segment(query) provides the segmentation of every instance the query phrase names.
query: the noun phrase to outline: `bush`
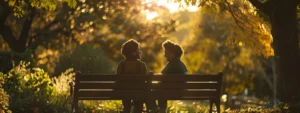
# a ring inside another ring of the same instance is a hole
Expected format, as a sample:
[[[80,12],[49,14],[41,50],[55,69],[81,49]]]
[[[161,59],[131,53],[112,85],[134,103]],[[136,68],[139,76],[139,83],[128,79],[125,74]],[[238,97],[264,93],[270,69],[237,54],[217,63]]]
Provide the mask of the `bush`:
[[[38,68],[30,69],[27,68],[29,64],[30,63],[21,62],[20,64],[9,71],[7,75],[4,75],[5,82],[4,87],[5,91],[10,95],[9,102],[9,108],[15,113],[31,113],[44,112],[48,112],[52,109],[48,109],[49,103],[49,99],[53,90],[52,84],[48,74],[42,70]]]
[[[3,86],[4,82],[4,77],[3,79],[4,75],[4,74],[0,72],[0,96],[1,94],[0,101],[0,113],[10,113],[12,112],[8,109],[9,103],[9,96],[4,90],[2,86]]]
[[[5,110],[5,113],[9,113],[8,106],[9,104],[9,109],[14,113],[71,113],[71,99],[69,95],[70,88],[69,83],[74,80],[75,74],[72,69],[68,69],[59,76],[58,77],[50,78],[48,73],[43,70],[39,68],[28,68],[29,63],[22,62],[16,66],[6,74],[1,74],[1,79],[4,84],[2,90],[2,85],[0,88],[0,93],[2,98],[0,98],[0,105],[2,106],[1,110]],[[102,112],[103,108],[106,111],[117,111],[117,109],[121,109],[121,101],[81,101],[79,104],[80,109],[85,112]],[[7,92],[10,96],[7,95],[3,90],[3,89]],[[0,113],[3,113],[2,111]]]

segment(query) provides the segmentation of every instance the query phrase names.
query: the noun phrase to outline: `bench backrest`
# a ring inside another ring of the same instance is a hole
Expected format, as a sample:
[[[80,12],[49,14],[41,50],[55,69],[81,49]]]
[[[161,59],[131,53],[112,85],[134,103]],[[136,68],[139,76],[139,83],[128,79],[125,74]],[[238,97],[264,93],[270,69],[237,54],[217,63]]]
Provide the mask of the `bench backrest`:
[[[74,97],[80,100],[111,100],[134,99],[150,99],[183,100],[195,100],[208,99],[219,98],[220,94],[221,85],[222,79],[222,75],[221,73],[217,75],[101,75],[81,74],[77,74],[75,81]]]
[[[170,75],[165,76],[151,76],[151,78],[152,84],[150,84],[149,89],[150,91],[149,98],[157,100],[157,99],[178,100],[197,100],[213,98],[220,96],[220,92],[222,79],[222,76],[214,75]]]
[[[111,100],[132,99],[145,99],[146,97],[146,93],[147,89],[145,89],[147,86],[147,81],[149,77],[145,75],[76,75],[75,82],[75,91],[74,95],[76,99],[77,96],[79,100]],[[77,94],[76,96],[76,92],[78,92]]]

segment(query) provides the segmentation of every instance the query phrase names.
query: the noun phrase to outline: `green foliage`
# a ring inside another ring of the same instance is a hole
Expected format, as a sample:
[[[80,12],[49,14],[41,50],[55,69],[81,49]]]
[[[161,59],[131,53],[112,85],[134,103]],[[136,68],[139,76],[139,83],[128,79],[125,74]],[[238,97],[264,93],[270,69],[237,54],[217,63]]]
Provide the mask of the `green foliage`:
[[[27,1],[23,0],[5,0],[8,4],[9,6],[13,8],[13,12],[16,17],[22,17],[26,14],[28,13],[28,7],[33,7],[39,9],[44,9],[50,11],[52,11],[56,9],[58,5],[58,1],[56,0],[31,0]],[[64,0],[60,2],[65,2],[67,3],[69,7],[73,8],[75,7],[77,3],[76,0]]]
[[[168,112],[173,113],[179,112],[188,113],[205,113],[209,112],[209,105],[208,101],[168,101]]]
[[[104,73],[108,74],[108,73],[112,74],[115,73],[114,69],[116,66],[115,62],[112,59],[108,58],[110,56],[106,56],[105,52],[100,48],[92,47],[93,46],[88,44],[84,43],[86,44],[78,45],[76,48],[71,54],[64,54],[60,57],[60,61],[56,66],[56,70],[55,68],[56,73],[62,72],[64,70],[68,68],[72,68],[77,71],[79,71],[83,73]]]
[[[239,29],[234,22],[234,19],[230,15],[221,13],[208,6],[204,6],[199,12],[192,14],[183,13],[184,16],[181,18],[189,18],[186,20],[191,20],[179,27],[178,32],[186,35],[182,37],[178,37],[177,38],[178,34],[173,35],[179,40],[182,40],[181,43],[185,52],[185,54],[182,59],[186,63],[189,73],[210,74],[215,74],[219,72],[224,72],[224,77],[223,81],[224,85],[224,92],[233,94],[237,94],[243,92],[247,87],[251,92],[254,87],[254,76],[262,76],[264,72],[263,68],[261,64],[261,59],[260,54],[257,50],[265,45],[258,42],[245,41],[250,38],[251,40],[252,36]],[[256,45],[258,45],[254,47],[250,45],[254,43]],[[196,15],[198,13],[202,16]],[[186,31],[188,32],[181,32]]]
[[[75,9],[73,9],[66,5],[58,3],[55,5],[57,6],[55,10],[37,10],[29,32],[27,49],[32,49],[32,53],[30,56],[33,60],[32,64],[42,68],[51,74],[55,72],[61,72],[61,70],[55,71],[57,63],[60,66],[60,58],[67,57],[75,51],[77,51],[79,46],[87,42],[93,48],[98,48],[102,49],[108,58],[114,61],[118,61],[122,60],[122,56],[120,54],[120,49],[123,42],[128,39],[132,38],[136,39],[142,43],[144,54],[143,60],[148,64],[159,60],[155,57],[161,50],[160,44],[168,38],[166,34],[175,31],[175,21],[170,19],[166,19],[162,22],[154,21],[147,21],[144,12],[151,9],[146,6],[146,4],[143,4],[143,0],[126,1],[108,0],[82,0],[77,2]],[[21,19],[9,16],[9,19],[6,20],[14,35],[18,37],[24,26],[24,22],[27,18],[21,18]],[[155,64],[155,66],[149,65],[147,66],[151,69],[160,67],[161,64]],[[155,7],[161,10],[166,12],[165,8]],[[75,0],[65,0],[61,2],[70,2]],[[147,44],[146,43],[155,41],[155,43]],[[69,67],[66,66],[61,66],[65,69]],[[29,17],[26,13],[24,17]],[[35,2],[42,2],[40,1],[32,1]]]
[[[206,14],[212,15],[220,18],[212,18],[217,23],[219,23],[217,27],[213,25],[207,30],[210,30],[208,34],[215,34],[215,31],[222,29],[226,30],[221,36],[226,38],[226,46],[231,49],[235,46],[240,44],[252,50],[255,54],[264,56],[267,58],[274,55],[274,51],[271,45],[273,39],[271,35],[269,23],[264,20],[264,18],[258,17],[259,13],[251,4],[251,3],[246,0],[197,0],[202,9],[203,9],[201,13]],[[187,4],[191,3],[195,0],[185,0]],[[228,27],[229,24],[232,27]],[[206,21],[206,19],[203,20]],[[177,0],[172,0],[175,1]]]
[[[68,83],[74,80],[74,74],[71,69],[67,70],[66,72],[62,73],[60,77],[51,79],[48,74],[48,73],[43,70],[39,68],[31,68],[33,69],[28,68],[29,63],[22,62],[16,66],[6,75],[1,75],[4,77],[5,83],[3,87],[7,92],[10,96],[9,97],[9,107],[13,112],[20,113],[26,112],[31,113],[36,113],[40,112],[47,113],[63,113],[70,112],[70,99],[68,94],[69,90]]]
[[[4,74],[0,73],[0,80],[2,86],[2,79],[4,83],[5,83],[3,87],[8,95],[3,91],[1,86],[0,89],[0,94],[5,96],[1,96],[0,100],[0,104],[2,108],[7,111],[4,113],[10,113],[8,109],[7,109],[9,104],[9,108],[15,113],[61,113],[71,113],[71,103],[70,90],[69,83],[74,81],[75,77],[75,74],[72,69],[68,69],[57,77],[50,78],[47,72],[39,68],[32,68],[32,69],[28,67],[29,63],[22,62],[11,70],[10,70],[8,74]],[[121,110],[121,101],[80,101],[79,106],[82,111],[89,112],[95,111],[96,112],[100,112],[104,109],[106,111],[116,111],[117,109]],[[8,97],[10,101],[8,104]]]
[[[4,80],[4,74],[0,72],[0,96],[1,94],[0,101],[0,113],[11,113],[11,112],[8,107],[9,107],[9,95],[5,92],[3,88]]]
[[[52,84],[48,74],[39,68],[29,69],[26,67],[30,64],[29,63],[21,62],[18,66],[14,67],[8,74],[4,76],[5,82],[4,88],[10,96],[9,108],[13,110],[13,112],[35,112],[40,109],[37,108],[42,108],[44,109],[39,112],[47,112],[47,108],[49,104],[49,98],[53,90]]]
[[[75,79],[75,74],[73,71],[73,69],[69,68],[71,69],[68,69],[64,72],[60,74],[60,76],[52,78],[51,80],[52,82],[54,91],[52,93],[50,99],[51,108],[53,109],[52,113],[70,113],[71,111],[71,106],[70,101],[71,103],[70,90],[69,83],[74,81]]]
[[[250,108],[248,109],[234,110],[232,110],[228,109],[223,112],[224,113],[281,113],[282,112],[279,108],[275,108],[269,109],[271,108],[267,109],[257,108],[251,108],[253,109]]]

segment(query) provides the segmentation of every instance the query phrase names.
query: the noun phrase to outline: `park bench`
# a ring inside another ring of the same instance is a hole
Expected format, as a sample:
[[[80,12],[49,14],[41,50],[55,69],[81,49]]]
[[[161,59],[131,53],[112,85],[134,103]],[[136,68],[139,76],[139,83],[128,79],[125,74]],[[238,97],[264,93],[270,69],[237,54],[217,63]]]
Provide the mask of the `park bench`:
[[[216,75],[107,75],[85,74],[76,74],[74,87],[75,88],[71,87],[71,94],[73,98],[72,107],[72,112],[75,108],[75,112],[79,113],[78,108],[78,100],[119,100],[128,99],[135,100],[133,99],[142,100],[200,100],[210,100],[210,113],[212,112],[212,107],[213,103],[215,103],[218,113],[220,113],[220,99],[222,79],[222,73],[220,73]]]

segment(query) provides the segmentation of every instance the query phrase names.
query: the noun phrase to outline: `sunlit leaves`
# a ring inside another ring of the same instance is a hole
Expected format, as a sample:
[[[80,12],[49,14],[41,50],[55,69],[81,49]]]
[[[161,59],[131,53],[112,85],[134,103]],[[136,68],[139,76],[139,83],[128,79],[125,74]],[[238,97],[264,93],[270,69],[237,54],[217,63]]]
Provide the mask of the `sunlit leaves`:
[[[30,0],[30,3],[26,3],[29,4],[33,7],[35,7],[39,9],[41,8],[51,11],[56,9],[58,2],[57,4],[57,0]]]
[[[25,1],[23,0],[17,0],[19,1],[15,0],[7,0],[7,1],[9,5],[9,6],[13,7],[14,15],[17,17],[22,17],[25,13],[24,9],[23,8],[25,4]]]
[[[36,50],[37,58],[34,60],[36,61],[36,65],[44,68],[47,68],[47,71],[51,73],[54,72],[54,68],[52,68],[58,61],[59,63],[59,58],[60,54],[58,50],[52,49],[48,49],[40,47]]]
[[[75,73],[74,73],[72,68],[70,68],[65,71],[66,72],[60,73],[62,74],[58,77],[55,77],[51,79],[52,84],[53,82],[53,87],[55,91],[53,92],[56,94],[68,94],[70,90],[69,84],[75,80]]]
[[[9,109],[9,95],[4,91],[3,86],[5,81],[4,76],[7,76],[5,75],[1,72],[0,73],[0,96],[1,94],[0,101],[0,109],[1,107],[0,112],[3,113],[12,113]]]
[[[248,31],[244,31],[239,28],[236,24],[234,20],[229,14],[225,13],[220,13],[211,7],[202,7],[202,9],[199,18],[189,17],[195,19],[191,23],[190,29],[188,31],[192,34],[188,35],[191,37],[186,37],[182,43],[183,47],[185,50],[185,55],[183,59],[187,66],[189,73],[211,74],[215,74],[219,72],[224,72],[224,91],[228,93],[235,94],[242,92],[246,88],[252,91],[253,87],[253,78],[262,74],[262,67],[257,56],[261,54],[265,54],[262,48],[263,48],[272,41],[269,37],[265,37],[265,35],[257,34],[252,34]],[[269,33],[268,29],[261,26],[258,32],[267,34]]]
[[[225,15],[230,15],[231,17],[226,16],[226,17],[216,21],[224,22],[229,21],[226,19],[230,19],[230,23],[236,27],[227,28],[227,35],[229,35],[229,37],[227,41],[227,46],[231,47],[229,46],[237,45],[241,42],[244,43],[244,47],[254,48],[254,50],[257,54],[261,54],[268,58],[269,57],[274,55],[274,53],[272,47],[271,48],[272,39],[269,28],[269,25],[256,15],[257,13],[255,9],[248,1],[244,0],[201,0],[202,8],[209,7],[215,11],[217,12],[221,12],[225,13]],[[188,4],[195,2],[195,0],[186,0],[184,1],[187,5]],[[222,15],[224,14],[219,13],[215,15]],[[181,1],[175,0],[173,1],[175,2],[179,2]],[[212,12],[206,9],[206,13],[207,11]],[[237,30],[240,29],[242,30]]]
[[[5,0],[8,4],[10,6],[13,8],[13,12],[16,17],[22,17],[29,12],[28,9],[28,7],[33,7],[39,9],[44,9],[50,11],[52,11],[56,9],[58,5],[58,2],[66,2],[69,6],[69,7],[73,8],[77,5],[76,0],[67,0],[63,1],[51,0],[31,0],[27,1],[23,0]]]
[[[33,109],[26,109],[27,107],[32,108],[37,107],[34,105],[42,104],[46,105],[48,97],[52,93],[53,89],[51,85],[51,80],[48,74],[42,70],[38,68],[28,69],[29,63],[21,62],[20,63],[20,64],[16,66],[5,75],[5,83],[4,88],[10,96],[10,108],[13,109],[13,112],[31,112],[35,110]],[[26,79],[23,78],[26,77]]]
[[[68,5],[69,6],[72,8],[74,8],[77,4],[76,0],[65,0],[65,1]]]

